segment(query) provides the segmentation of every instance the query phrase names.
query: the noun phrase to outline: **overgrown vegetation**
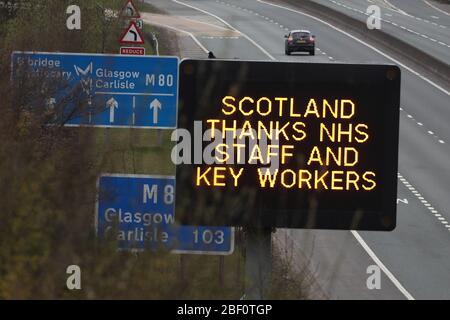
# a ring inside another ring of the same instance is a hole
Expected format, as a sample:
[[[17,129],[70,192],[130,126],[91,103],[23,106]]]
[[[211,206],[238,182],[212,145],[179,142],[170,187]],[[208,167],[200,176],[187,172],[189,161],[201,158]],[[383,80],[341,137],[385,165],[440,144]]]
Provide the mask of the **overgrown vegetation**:
[[[45,105],[49,95],[48,83],[44,81],[29,81],[11,82],[11,51],[77,52],[94,53],[117,53],[119,49],[118,38],[125,23],[119,19],[104,20],[103,8],[120,9],[124,1],[114,0],[81,0],[75,1],[43,0],[13,11],[0,11],[0,162],[0,299],[223,299],[237,299],[242,296],[244,288],[242,233],[238,232],[237,249],[233,255],[223,258],[212,256],[182,256],[161,252],[118,252],[115,241],[101,241],[96,238],[94,224],[94,206],[96,199],[96,180],[101,173],[175,174],[170,159],[169,133],[150,130],[125,130],[64,127],[62,122],[49,127],[48,122],[55,114]],[[82,30],[69,32],[66,27],[66,6],[75,3],[81,6],[82,14]],[[80,265],[82,272],[82,290],[70,291],[66,288],[66,267],[73,264]],[[283,277],[283,273],[289,273],[289,269],[275,268],[277,275]],[[149,29],[148,33],[156,30],[164,43],[165,31]],[[172,46],[162,44],[163,53],[167,54]],[[275,289],[287,292],[283,283]],[[149,46],[147,54],[153,53]]]
[[[48,81],[10,81],[11,51],[117,53],[119,49],[118,38],[125,23],[119,19],[105,20],[100,7],[119,10],[124,1],[77,1],[82,11],[82,31],[69,31],[66,27],[66,8],[73,1],[48,0],[36,2],[32,7],[20,8],[13,12],[2,11],[0,30],[0,106],[2,114],[0,121],[0,191],[0,298],[6,299],[93,298],[124,299],[237,298],[242,293],[241,279],[219,283],[218,257],[193,256],[183,258],[183,266],[180,266],[180,256],[161,252],[117,252],[115,242],[100,241],[95,237],[94,210],[97,177],[104,172],[124,173],[173,174],[175,169],[170,164],[169,132],[159,133],[155,131],[81,128],[68,128],[61,125],[48,126],[48,121],[53,115],[45,103],[51,92]],[[80,265],[82,272],[82,291],[69,291],[66,287],[66,267],[73,264]],[[234,256],[225,258],[224,276],[232,275],[242,262]],[[53,90],[63,84],[55,84]],[[182,271],[190,274],[183,277]]]

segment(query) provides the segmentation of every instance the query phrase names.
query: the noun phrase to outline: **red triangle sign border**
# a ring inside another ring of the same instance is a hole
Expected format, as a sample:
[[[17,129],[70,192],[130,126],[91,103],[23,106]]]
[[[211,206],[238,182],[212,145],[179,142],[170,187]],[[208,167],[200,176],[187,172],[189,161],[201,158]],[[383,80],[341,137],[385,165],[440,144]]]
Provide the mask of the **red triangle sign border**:
[[[127,1],[121,11],[121,13],[122,17],[125,10],[128,6],[130,4],[134,10],[135,14],[136,15],[130,16],[125,16],[123,17],[130,18],[140,18],[141,16],[138,9],[137,8],[133,2],[133,0],[127,0]]]
[[[129,25],[124,31],[121,36],[119,42],[121,44],[143,44],[145,43],[143,34],[142,33],[140,29],[139,29],[134,21],[131,21]],[[128,41],[124,40],[125,36],[126,36],[133,26],[134,26],[141,40],[142,41]]]

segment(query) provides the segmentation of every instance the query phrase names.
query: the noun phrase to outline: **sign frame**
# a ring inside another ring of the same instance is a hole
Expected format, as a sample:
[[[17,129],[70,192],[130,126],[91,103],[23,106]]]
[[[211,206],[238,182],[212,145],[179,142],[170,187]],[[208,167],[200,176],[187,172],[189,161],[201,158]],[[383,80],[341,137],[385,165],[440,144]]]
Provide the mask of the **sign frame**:
[[[131,47],[128,46],[124,47],[120,47],[120,55],[124,55],[141,56],[145,56],[146,54],[146,52],[145,47]],[[142,54],[123,53],[122,54],[122,50],[141,50],[142,52]]]
[[[171,56],[129,55],[112,54],[94,53],[79,53],[57,52],[44,52],[22,51],[13,51],[11,54],[11,80],[14,81],[14,59],[15,55],[36,56],[60,56],[65,57],[69,56],[80,57],[102,57],[106,59],[109,58],[113,59],[116,58],[120,59],[129,57],[135,59],[171,59],[176,60],[177,68],[176,67],[177,75],[177,80],[174,84],[175,88],[174,87],[175,115],[173,125],[140,126],[132,125],[115,125],[93,124],[84,124],[86,123],[76,124],[66,123],[64,127],[86,127],[109,128],[124,128],[129,129],[129,128],[146,130],[157,129],[173,129],[177,128],[178,118],[177,116],[178,112],[179,79],[179,67],[180,58],[177,56]]]
[[[234,188],[232,183],[214,186],[210,173],[209,183],[198,184],[199,171],[204,173],[215,166],[202,162],[198,164],[191,158],[191,164],[177,165],[177,203],[191,201],[194,211],[197,206],[196,201],[201,201],[197,208],[206,208],[194,218],[187,215],[187,207],[177,206],[177,216],[184,224],[193,223],[212,225],[216,223],[231,226],[254,226],[279,228],[385,231],[394,231],[397,221],[397,187],[401,70],[394,64],[370,64],[285,62],[208,59],[183,59],[180,64],[179,120],[178,129],[186,129],[194,136],[193,121],[201,121],[204,128],[207,119],[215,121],[236,120],[240,123],[251,118],[236,113],[235,117],[224,116],[220,111],[224,104],[228,112],[233,109],[221,99],[231,94],[237,100],[229,100],[237,109],[244,97],[252,97],[255,101],[262,97],[294,97],[306,109],[303,99],[315,97],[319,99],[353,99],[358,107],[354,118],[347,123],[355,125],[367,121],[370,134],[368,144],[357,145],[339,141],[321,143],[321,152],[327,147],[349,146],[357,148],[364,159],[361,163],[357,163],[357,170],[376,171],[376,190],[372,193],[349,187],[343,191],[329,187],[326,191],[313,187],[298,186],[287,188],[276,185],[274,189],[264,188],[256,178],[258,174],[250,172],[251,182],[244,182],[245,187],[257,193],[257,199],[249,206],[252,193],[244,194],[240,184]],[[296,146],[293,164],[283,167],[294,173],[300,169],[320,170],[324,166],[316,164],[311,167],[303,167],[298,157],[308,157],[307,151],[319,142],[319,131],[308,131],[308,140],[299,148],[297,142],[287,143]],[[296,122],[283,112],[283,117],[271,114],[266,121],[280,119],[280,127],[288,121]],[[319,127],[320,119],[306,122],[304,116],[300,116],[308,127]],[[335,120],[328,118],[322,120],[328,125],[346,121],[339,117]],[[352,167],[346,168],[341,165],[332,165],[329,170],[351,171]],[[214,83],[207,94],[201,95],[203,84]],[[247,112],[256,107],[247,100],[245,108]],[[315,201],[319,204],[311,210],[311,201]],[[255,111],[254,119],[262,119]],[[308,77],[298,77],[303,71]],[[217,167],[230,167],[223,163]],[[207,200],[214,197],[221,200]],[[201,180],[206,174],[200,174]],[[235,97],[231,92],[237,92]],[[222,81],[213,81],[218,78]]]
[[[139,11],[133,1],[134,0],[127,0],[127,1],[121,10],[121,12],[120,16],[126,18],[132,19],[134,18],[136,19],[141,18],[140,12]],[[132,7],[136,14],[134,16],[130,16],[124,15],[124,11],[125,11],[129,4],[131,4]]]
[[[124,45],[131,44],[137,45],[141,45],[145,44],[145,41],[142,30],[138,27],[135,21],[130,21],[129,25],[126,27],[120,37],[119,43]],[[132,27],[134,27],[137,32],[138,36],[140,37],[141,41],[130,41],[124,40],[125,36],[130,32]]]
[[[164,175],[142,174],[127,174],[107,173],[103,173],[97,178],[96,185],[96,195],[94,224],[96,237],[98,237],[99,225],[99,204],[100,198],[99,194],[100,190],[100,181],[102,177],[120,178],[153,179],[172,179],[175,183],[175,195],[176,193],[176,176],[172,175]],[[200,250],[189,250],[177,249],[177,248],[169,250],[170,253],[175,254],[185,254],[206,255],[225,256],[232,255],[235,250],[235,227],[221,227],[230,229],[230,248],[228,251]],[[147,249],[143,248],[117,248],[118,251],[143,252]],[[178,228],[186,227],[193,228],[197,227],[200,228],[204,226],[188,226],[174,225]],[[174,198],[174,210],[173,214],[175,218],[176,198]]]
[[[139,30],[140,29],[142,32],[144,28],[144,22],[142,18],[135,18],[134,23],[135,21],[135,23]]]

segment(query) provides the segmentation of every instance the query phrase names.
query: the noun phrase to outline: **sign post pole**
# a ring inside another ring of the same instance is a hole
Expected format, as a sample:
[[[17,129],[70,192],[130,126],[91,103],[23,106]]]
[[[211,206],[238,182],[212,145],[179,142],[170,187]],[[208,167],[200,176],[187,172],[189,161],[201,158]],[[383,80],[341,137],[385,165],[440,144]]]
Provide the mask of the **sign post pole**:
[[[219,285],[223,287],[225,283],[224,274],[224,256],[219,256]]]
[[[258,228],[247,228],[245,237],[246,241],[246,252],[245,271],[246,275],[245,290],[245,300],[260,300],[267,299],[267,293],[269,292],[271,285],[272,261],[271,228],[263,227]]]

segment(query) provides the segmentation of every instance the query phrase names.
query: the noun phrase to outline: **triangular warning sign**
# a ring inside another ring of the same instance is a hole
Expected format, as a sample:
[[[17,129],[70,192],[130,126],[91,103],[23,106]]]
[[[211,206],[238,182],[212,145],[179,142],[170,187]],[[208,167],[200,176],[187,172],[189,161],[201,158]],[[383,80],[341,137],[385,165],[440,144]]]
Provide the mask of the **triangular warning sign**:
[[[140,29],[139,29],[134,21],[131,21],[127,29],[125,31],[121,36],[120,40],[119,40],[121,44],[144,44],[144,38]]]
[[[140,18],[140,14],[138,10],[134,4],[132,0],[128,0],[125,5],[122,9],[121,14],[122,17],[133,18]]]

